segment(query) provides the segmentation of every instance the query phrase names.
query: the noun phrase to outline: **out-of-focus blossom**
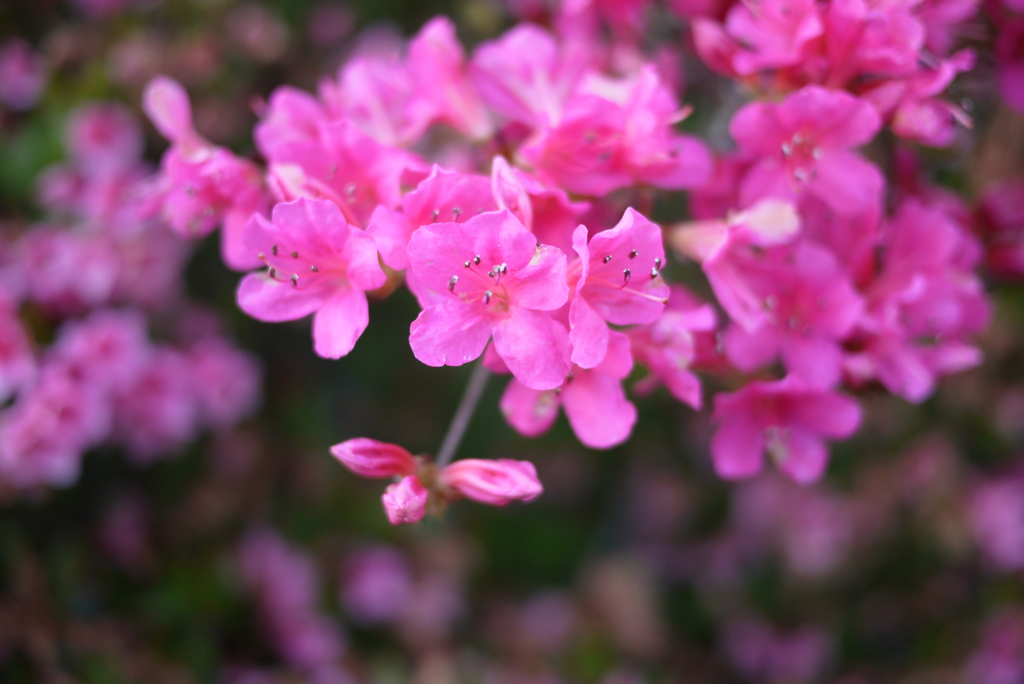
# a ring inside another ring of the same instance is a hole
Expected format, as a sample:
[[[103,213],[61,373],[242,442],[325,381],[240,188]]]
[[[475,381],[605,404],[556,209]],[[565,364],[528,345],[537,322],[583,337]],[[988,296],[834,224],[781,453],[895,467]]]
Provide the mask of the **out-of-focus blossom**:
[[[21,38],[10,38],[0,45],[0,104],[15,110],[29,110],[35,105],[43,93],[47,84],[47,74],[42,57],[35,52],[31,45]]]
[[[394,622],[402,615],[415,589],[408,561],[399,550],[385,545],[358,550],[346,558],[342,574],[340,598],[344,608],[355,621],[368,625]]]

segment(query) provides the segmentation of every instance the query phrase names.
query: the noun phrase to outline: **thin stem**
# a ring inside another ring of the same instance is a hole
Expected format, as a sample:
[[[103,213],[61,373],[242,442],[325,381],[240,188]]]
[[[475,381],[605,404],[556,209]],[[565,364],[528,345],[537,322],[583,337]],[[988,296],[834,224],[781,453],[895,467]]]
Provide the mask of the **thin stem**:
[[[439,467],[443,467],[449,463],[457,450],[460,443],[478,404],[490,375],[490,371],[484,366],[481,359],[475,366],[462,398],[443,441],[437,456],[436,463]]]

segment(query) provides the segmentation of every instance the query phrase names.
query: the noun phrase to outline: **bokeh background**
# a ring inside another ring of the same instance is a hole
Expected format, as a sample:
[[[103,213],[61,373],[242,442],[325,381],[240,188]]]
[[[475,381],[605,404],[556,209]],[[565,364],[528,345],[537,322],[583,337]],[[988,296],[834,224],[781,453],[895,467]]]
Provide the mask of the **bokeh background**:
[[[660,392],[638,400],[640,418],[630,442],[604,453],[584,449],[563,419],[543,438],[527,441],[507,426],[496,406],[504,383],[492,378],[459,452],[464,457],[528,459],[535,462],[546,493],[528,505],[493,508],[462,503],[418,526],[390,527],[380,508],[380,484],[355,478],[331,457],[327,446],[360,435],[398,443],[417,453],[435,451],[458,402],[470,368],[429,368],[415,361],[406,337],[418,305],[406,291],[371,304],[371,324],[352,353],[338,362],[321,359],[311,351],[308,321],[269,326],[244,316],[234,303],[238,275],[221,265],[215,234],[192,247],[184,273],[184,302],[218,320],[219,329],[262,365],[261,408],[233,429],[207,431],[169,457],[141,467],[113,446],[90,451],[73,486],[24,490],[0,484],[0,682],[389,682],[586,683],[683,682],[1020,684],[1024,678],[1024,292],[1018,283],[989,277],[995,315],[983,339],[984,366],[944,381],[935,397],[918,407],[884,393],[861,396],[866,419],[856,438],[835,446],[827,478],[804,489],[772,475],[733,485],[714,476],[708,454],[711,421]],[[34,195],[38,173],[65,158],[64,134],[68,112],[93,101],[127,104],[144,127],[146,160],[155,165],[166,144],[138,110],[142,88],[155,74],[169,74],[189,88],[200,133],[246,157],[255,155],[250,133],[263,99],[280,83],[311,90],[372,32],[409,36],[436,13],[451,16],[468,47],[513,25],[513,15],[500,2],[475,1],[6,0],[0,4],[0,41],[23,38],[45,66],[45,88],[32,107],[0,109],[0,230],[7,245],[44,216]],[[954,84],[953,95],[972,106],[977,128],[946,151],[925,153],[924,163],[948,186],[972,193],[1021,171],[1024,118],[999,104],[984,51],[980,67]],[[743,99],[734,87],[687,58],[685,100],[696,107],[687,127],[721,148],[727,145],[725,123]],[[39,345],[54,339],[59,321],[29,306],[22,313]],[[655,208],[656,219],[685,219],[685,202],[668,195]],[[661,25],[658,40],[687,40],[681,19]],[[703,287],[696,271],[675,263],[672,277]],[[155,338],[180,335],[158,315],[150,322]],[[979,43],[990,29],[978,19]]]

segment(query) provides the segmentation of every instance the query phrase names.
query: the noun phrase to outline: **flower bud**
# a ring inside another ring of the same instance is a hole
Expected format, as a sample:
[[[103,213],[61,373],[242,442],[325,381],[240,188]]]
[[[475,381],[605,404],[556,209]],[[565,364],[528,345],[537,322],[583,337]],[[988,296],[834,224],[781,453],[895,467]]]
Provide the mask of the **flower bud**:
[[[394,525],[405,523],[416,523],[424,517],[428,496],[428,492],[418,478],[414,476],[407,476],[398,482],[388,486],[381,499],[390,523]]]
[[[412,455],[400,446],[365,438],[357,438],[332,446],[331,453],[343,464],[355,473],[364,477],[377,478],[412,475],[416,473],[418,466]]]
[[[518,461],[507,459],[495,460],[464,459],[456,462],[443,469],[440,475],[441,484],[479,502],[495,505],[504,505],[513,500],[529,501],[541,495],[543,488],[537,477],[533,464],[527,461]]]

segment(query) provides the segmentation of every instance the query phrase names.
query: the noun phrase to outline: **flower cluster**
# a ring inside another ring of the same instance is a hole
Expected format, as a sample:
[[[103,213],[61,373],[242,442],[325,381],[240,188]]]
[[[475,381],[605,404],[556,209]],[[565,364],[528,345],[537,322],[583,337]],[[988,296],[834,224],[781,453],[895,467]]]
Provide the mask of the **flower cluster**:
[[[143,184],[147,207],[180,234],[198,236],[221,224],[224,262],[237,269],[263,265],[240,282],[237,304],[251,316],[271,323],[313,316],[314,349],[326,359],[350,353],[369,321],[368,297],[392,294],[402,277],[423,310],[409,328],[414,357],[430,366],[457,366],[479,359],[489,370],[513,375],[500,404],[508,423],[526,436],[540,435],[552,425],[561,406],[581,443],[607,449],[628,439],[638,415],[623,386],[637,362],[649,372],[636,388],[642,394],[661,384],[695,410],[704,404],[696,369],[721,375],[756,374],[744,388],[716,396],[711,454],[719,475],[739,479],[759,472],[766,452],[790,478],[805,483],[819,479],[827,466],[827,440],[849,437],[861,422],[858,404],[838,391],[878,384],[914,403],[929,397],[939,377],[977,364],[981,356],[970,340],[987,322],[987,302],[975,271],[983,256],[961,201],[920,181],[891,200],[882,170],[859,152],[887,123],[897,135],[931,144],[949,144],[964,112],[936,98],[973,59],[969,51],[954,52],[954,25],[977,9],[970,2],[942,12],[929,3],[875,7],[857,3],[803,4],[782,1],[720,8],[724,24],[708,8],[675,7],[692,20],[698,52],[713,68],[769,95],[740,107],[728,126],[737,150],[719,156],[675,127],[690,111],[679,104],[673,72],[645,54],[633,14],[622,16],[598,3],[577,15],[568,6],[557,9],[554,32],[525,22],[465,55],[447,18],[430,20],[406,46],[369,41],[312,95],[286,85],[272,92],[253,135],[265,169],[207,142],[194,131],[187,94],[164,76],[150,83],[143,103],[155,126],[172,143],[155,178]],[[669,226],[668,237],[680,259],[699,263],[727,320],[680,285],[666,285],[663,230],[630,204],[648,208],[655,190],[690,190],[693,222]],[[430,489],[442,501],[449,486],[410,458],[382,475],[403,477],[384,498],[392,522],[422,518]]]
[[[67,486],[76,481],[84,452],[105,443],[122,447],[139,464],[176,454],[203,429],[225,430],[252,412],[260,400],[260,366],[251,356],[234,347],[220,332],[213,316],[186,303],[181,292],[181,273],[190,249],[159,222],[147,219],[137,191],[149,174],[141,161],[142,136],[134,117],[120,105],[96,103],[74,110],[67,120],[65,142],[70,160],[47,169],[38,178],[38,198],[50,218],[25,230],[0,251],[0,399],[6,406],[0,413],[0,480],[14,487]],[[155,331],[169,339],[161,342],[150,340],[149,317],[171,324]],[[36,338],[52,335],[52,344],[40,345]]]

